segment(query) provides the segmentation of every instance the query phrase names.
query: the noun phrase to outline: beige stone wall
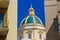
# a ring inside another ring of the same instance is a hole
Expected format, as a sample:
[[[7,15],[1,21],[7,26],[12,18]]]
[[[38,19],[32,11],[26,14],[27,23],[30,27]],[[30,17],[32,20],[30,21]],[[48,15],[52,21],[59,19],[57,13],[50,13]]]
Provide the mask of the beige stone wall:
[[[60,35],[60,12],[58,15],[59,20],[58,18],[59,26],[59,37]]]
[[[58,7],[58,11],[60,11],[60,1],[58,1],[57,4]]]
[[[9,29],[6,40],[17,40],[17,0],[10,0],[10,2],[8,8],[8,23],[9,21],[8,27]]]
[[[45,14],[46,26],[47,32],[48,32],[53,22],[53,20],[57,15],[57,1],[51,1],[53,0],[49,1],[46,1],[45,4]]]
[[[60,13],[58,13],[58,17],[59,29],[59,37],[60,35]],[[60,12],[60,1],[58,1],[58,12]]]
[[[25,39],[26,38],[27,38],[28,33],[31,33],[32,35],[31,34],[32,38],[31,40],[40,40],[39,35],[40,34],[42,34],[43,38],[42,36],[42,40],[45,40],[46,38],[46,31],[45,30],[33,29],[26,29],[28,30],[24,30],[23,34]]]
[[[58,17],[59,29],[59,37],[60,35],[60,13],[58,13]]]

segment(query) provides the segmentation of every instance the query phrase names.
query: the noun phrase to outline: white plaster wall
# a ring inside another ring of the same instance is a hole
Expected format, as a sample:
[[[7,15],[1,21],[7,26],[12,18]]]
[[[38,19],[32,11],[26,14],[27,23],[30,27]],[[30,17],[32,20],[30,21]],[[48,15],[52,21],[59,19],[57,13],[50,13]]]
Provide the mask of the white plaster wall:
[[[9,21],[8,27],[9,29],[6,40],[17,40],[17,0],[10,0],[9,6],[8,9],[8,23]]]

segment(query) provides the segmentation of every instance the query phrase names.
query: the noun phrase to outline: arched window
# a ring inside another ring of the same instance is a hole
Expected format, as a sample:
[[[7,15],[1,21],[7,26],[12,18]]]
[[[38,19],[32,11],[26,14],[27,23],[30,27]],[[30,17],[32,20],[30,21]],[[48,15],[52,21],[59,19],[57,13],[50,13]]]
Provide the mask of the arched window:
[[[26,37],[27,39],[31,39],[32,37],[32,31],[31,30],[27,30],[26,33]]]
[[[42,34],[39,34],[39,39],[43,40],[42,39]]]
[[[31,33],[28,34],[28,39],[31,39]]]

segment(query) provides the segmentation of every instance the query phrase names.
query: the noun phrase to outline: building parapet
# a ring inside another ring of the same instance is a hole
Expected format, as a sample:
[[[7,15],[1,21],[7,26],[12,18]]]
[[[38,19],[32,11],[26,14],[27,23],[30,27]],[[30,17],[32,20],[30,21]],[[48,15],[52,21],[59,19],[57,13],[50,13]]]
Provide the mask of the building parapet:
[[[49,1],[50,0],[44,2],[45,6],[57,6],[57,1],[55,0],[51,0]]]

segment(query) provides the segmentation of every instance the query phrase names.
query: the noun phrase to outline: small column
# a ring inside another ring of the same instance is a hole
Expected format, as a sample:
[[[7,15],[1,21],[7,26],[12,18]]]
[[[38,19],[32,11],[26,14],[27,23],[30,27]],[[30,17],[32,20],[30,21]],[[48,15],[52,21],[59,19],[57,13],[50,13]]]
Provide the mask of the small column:
[[[23,39],[26,39],[26,31],[24,29],[23,34]]]

